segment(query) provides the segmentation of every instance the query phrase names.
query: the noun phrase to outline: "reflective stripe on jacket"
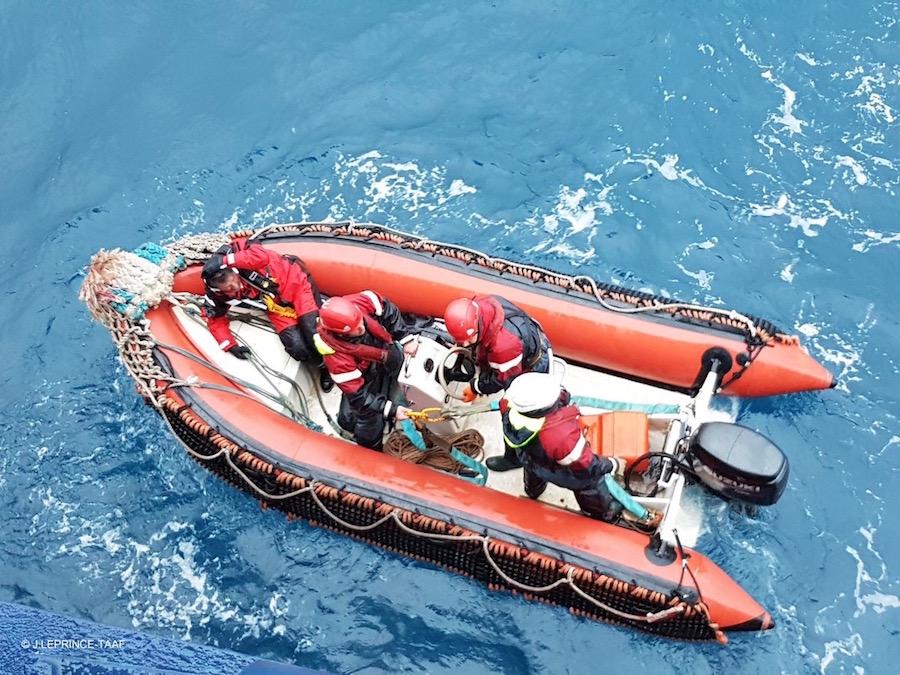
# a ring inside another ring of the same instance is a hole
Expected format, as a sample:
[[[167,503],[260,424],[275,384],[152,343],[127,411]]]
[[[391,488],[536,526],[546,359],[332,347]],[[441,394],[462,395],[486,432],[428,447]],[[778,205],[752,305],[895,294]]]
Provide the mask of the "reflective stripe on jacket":
[[[520,462],[527,466],[533,473],[542,479],[568,489],[579,490],[591,487],[612,469],[612,464],[608,459],[597,456],[585,438],[578,422],[579,412],[576,406],[569,405],[558,408],[541,418],[531,418],[516,411],[506,399],[501,399],[500,406],[503,426],[504,440],[507,446],[515,450]]]

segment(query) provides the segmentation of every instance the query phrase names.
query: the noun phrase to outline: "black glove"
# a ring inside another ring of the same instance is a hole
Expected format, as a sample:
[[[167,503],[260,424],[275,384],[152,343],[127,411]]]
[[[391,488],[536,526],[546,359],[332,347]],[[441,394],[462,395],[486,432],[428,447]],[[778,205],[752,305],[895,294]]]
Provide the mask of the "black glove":
[[[396,344],[392,344],[386,349],[387,355],[385,365],[388,370],[392,372],[396,371],[399,372],[404,360],[404,351]]]
[[[213,253],[204,265],[201,276],[207,282],[213,278],[219,271],[225,267],[225,258],[224,254],[216,252],[218,253]]]
[[[447,382],[470,382],[475,376],[476,370],[475,365],[471,359],[462,357],[458,353],[456,362],[452,368],[444,367],[444,377]]]
[[[249,347],[241,345],[237,345],[228,350],[228,353],[234,356],[239,359],[244,360],[249,359],[252,353]]]

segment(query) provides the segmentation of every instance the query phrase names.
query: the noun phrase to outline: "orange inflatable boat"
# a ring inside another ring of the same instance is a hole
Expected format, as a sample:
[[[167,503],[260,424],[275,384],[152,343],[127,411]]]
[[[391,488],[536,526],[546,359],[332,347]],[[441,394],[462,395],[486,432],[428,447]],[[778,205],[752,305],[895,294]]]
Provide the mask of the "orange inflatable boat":
[[[300,222],[251,232],[191,236],[162,247],[149,245],[136,252],[102,251],[94,257],[80,292],[95,318],[109,329],[122,359],[147,402],[157,410],[196,462],[258,499],[261,504],[398,553],[432,562],[495,587],[571,608],[574,613],[627,625],[667,637],[725,641],[727,632],[771,629],[772,617],[722,569],[693,549],[703,522],[691,492],[702,490],[755,507],[774,504],[787,481],[788,462],[777,447],[714,406],[719,395],[762,396],[833,387],[833,377],[791,337],[766,321],[733,311],[690,305],[492,257],[463,247],[439,243],[369,224]],[[385,295],[420,322],[419,348],[405,365],[395,394],[421,413],[416,422],[424,437],[393,432],[382,454],[343,439],[334,422],[340,392],[323,393],[306,367],[288,357],[270,326],[254,312],[234,311],[231,330],[254,354],[245,362],[222,352],[199,316],[202,263],[221,245],[243,235],[274,251],[302,257],[324,294],[338,295],[372,289]],[[437,319],[450,299],[475,292],[502,295],[538,319],[553,344],[556,370],[588,421],[586,432],[596,452],[624,457],[630,465],[620,492],[635,513],[652,510],[663,516],[653,529],[636,528],[634,518],[614,525],[582,516],[569,491],[551,488],[537,501],[522,492],[521,471],[488,473],[480,459],[503,451],[499,420],[488,402],[467,407],[457,402],[459,383],[447,383],[439,374],[455,355]]]

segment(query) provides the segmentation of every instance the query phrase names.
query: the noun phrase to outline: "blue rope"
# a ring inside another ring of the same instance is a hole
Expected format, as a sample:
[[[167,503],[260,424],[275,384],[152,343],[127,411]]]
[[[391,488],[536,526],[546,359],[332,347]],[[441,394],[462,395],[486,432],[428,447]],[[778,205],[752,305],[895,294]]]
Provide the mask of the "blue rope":
[[[451,448],[450,454],[456,461],[479,474],[473,477],[463,475],[459,475],[458,477],[473,483],[477,485],[482,486],[486,484],[488,473],[487,467],[480,462],[459,451],[455,448]]]
[[[408,419],[401,420],[401,427],[404,433],[417,449],[423,452],[426,452],[426,445],[423,437],[412,421]]]
[[[169,253],[165,248],[153,243],[145,243],[134,250],[135,254],[157,265],[161,265]],[[183,256],[179,254],[175,259],[172,271],[180,270],[185,268],[186,264]]]
[[[679,412],[680,406],[672,404],[646,404],[615,401],[583,396],[572,396],[572,402],[579,407],[586,407],[595,408],[612,411],[634,411],[643,412],[649,414],[673,414]]]
[[[606,484],[612,496],[624,506],[629,511],[639,518],[646,519],[648,514],[646,509],[641,505],[615,481],[611,474],[608,473],[604,476]]]
[[[145,301],[135,302],[137,296],[133,293],[120,289],[110,289],[112,293],[122,299],[118,302],[114,301],[109,304],[122,314],[130,318],[138,321],[143,319],[146,312],[149,308]]]

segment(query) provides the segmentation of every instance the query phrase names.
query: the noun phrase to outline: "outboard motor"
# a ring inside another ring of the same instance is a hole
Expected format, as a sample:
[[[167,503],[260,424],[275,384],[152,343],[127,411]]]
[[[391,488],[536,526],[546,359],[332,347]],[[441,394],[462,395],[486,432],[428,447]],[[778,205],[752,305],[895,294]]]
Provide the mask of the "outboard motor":
[[[740,425],[722,422],[708,422],[701,425],[691,439],[690,446],[694,471],[706,486],[721,496],[755,506],[766,506],[774,504],[782,494],[789,475],[789,463],[783,452],[769,440],[757,432]]]

